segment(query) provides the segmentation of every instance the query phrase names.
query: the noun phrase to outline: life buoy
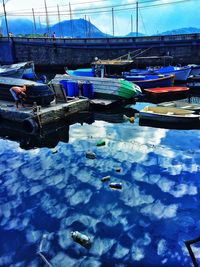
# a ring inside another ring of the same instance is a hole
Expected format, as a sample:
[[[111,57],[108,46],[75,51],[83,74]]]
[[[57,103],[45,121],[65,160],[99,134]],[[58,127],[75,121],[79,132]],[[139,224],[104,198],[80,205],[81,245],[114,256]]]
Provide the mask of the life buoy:
[[[37,132],[39,128],[39,126],[37,122],[32,118],[28,118],[24,120],[23,123],[23,129],[27,132],[31,134],[33,134]]]

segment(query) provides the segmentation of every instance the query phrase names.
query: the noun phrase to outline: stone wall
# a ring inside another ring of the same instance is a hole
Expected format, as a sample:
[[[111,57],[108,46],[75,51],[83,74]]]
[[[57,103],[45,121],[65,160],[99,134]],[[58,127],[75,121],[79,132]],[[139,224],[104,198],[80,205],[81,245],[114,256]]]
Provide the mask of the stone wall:
[[[52,67],[65,66],[71,68],[76,67],[89,66],[96,56],[100,59],[113,59],[138,49],[149,49],[143,54],[138,56],[159,56],[168,55],[173,56],[173,60],[169,63],[174,64],[192,64],[190,63],[200,64],[200,34],[192,34],[190,35],[160,36],[127,38],[113,38],[79,39],[62,39],[58,38],[54,39],[50,38],[19,38],[15,37],[11,39],[4,38],[0,38],[0,64],[9,64],[12,62],[20,62],[33,60],[36,66]],[[142,59],[138,60],[135,60],[135,65],[163,65],[163,60],[147,59]]]

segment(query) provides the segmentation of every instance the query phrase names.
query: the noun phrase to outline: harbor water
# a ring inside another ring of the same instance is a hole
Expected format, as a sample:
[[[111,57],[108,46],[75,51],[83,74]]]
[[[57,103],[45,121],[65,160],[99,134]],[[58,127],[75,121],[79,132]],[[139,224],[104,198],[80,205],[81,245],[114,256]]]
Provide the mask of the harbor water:
[[[200,233],[200,170],[199,166],[200,158],[200,135],[198,129],[182,130],[159,128],[139,125],[138,118],[132,123],[119,114],[106,114],[95,113],[93,123],[77,123],[70,125],[53,147],[46,145],[29,149],[23,149],[19,141],[13,141],[4,136],[0,140],[0,266],[25,267],[47,266],[45,260],[50,266],[67,267],[74,266],[88,267],[105,266],[157,267],[161,266],[172,267],[188,267],[193,265],[184,241],[199,237]],[[84,240],[90,240],[91,244],[88,249],[77,242],[71,237],[72,232],[78,233]],[[200,257],[198,243],[192,246],[197,262]],[[94,154],[93,158],[86,157],[88,150]],[[100,147],[96,145],[100,140],[104,141]],[[115,185],[115,191],[109,184]],[[110,179],[101,179],[108,176]],[[67,136],[66,140],[63,135]]]

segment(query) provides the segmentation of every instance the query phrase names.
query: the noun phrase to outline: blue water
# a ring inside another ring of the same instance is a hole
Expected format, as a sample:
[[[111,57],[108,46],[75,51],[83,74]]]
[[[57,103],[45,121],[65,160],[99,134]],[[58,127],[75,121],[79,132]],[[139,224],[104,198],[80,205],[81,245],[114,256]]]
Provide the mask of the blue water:
[[[139,267],[150,266],[154,267],[161,266],[187,267],[192,266],[191,259],[183,241],[198,237],[200,233],[200,199],[199,195],[200,185],[200,171],[199,167],[200,157],[200,137],[199,130],[172,130],[143,126],[139,126],[137,118],[133,125],[128,121],[121,123],[111,123],[97,120],[92,124],[76,124],[69,126],[69,143],[59,142],[54,150],[45,147],[26,150],[21,149],[18,142],[0,138],[0,266],[10,266],[14,267],[29,266],[47,266],[38,253],[39,249],[52,266],[65,267],[128,266]],[[71,238],[71,231],[79,231],[90,237],[92,241],[91,249],[86,249]],[[122,190],[112,190],[109,186],[110,182],[122,182]],[[96,159],[88,159],[85,155],[88,150],[96,153]],[[200,256],[198,246],[194,243],[193,250],[198,260]],[[101,138],[106,142],[105,146],[97,147],[96,144]],[[101,178],[108,175],[112,176],[110,181],[102,183]]]

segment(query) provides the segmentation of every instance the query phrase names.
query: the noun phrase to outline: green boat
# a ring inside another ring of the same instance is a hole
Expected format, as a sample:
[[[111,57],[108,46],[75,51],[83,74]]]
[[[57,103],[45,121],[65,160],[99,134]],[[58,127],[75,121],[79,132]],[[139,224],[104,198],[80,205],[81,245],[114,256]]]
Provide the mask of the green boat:
[[[82,83],[89,82],[93,84],[94,92],[94,97],[96,98],[111,99],[130,99],[135,97],[140,94],[141,94],[141,90],[140,87],[133,83],[122,79],[103,78],[97,77],[74,76],[66,75],[68,74],[60,75],[59,74],[55,76],[53,80],[51,80],[50,84],[59,84],[61,80],[62,81],[76,81],[81,85]]]

